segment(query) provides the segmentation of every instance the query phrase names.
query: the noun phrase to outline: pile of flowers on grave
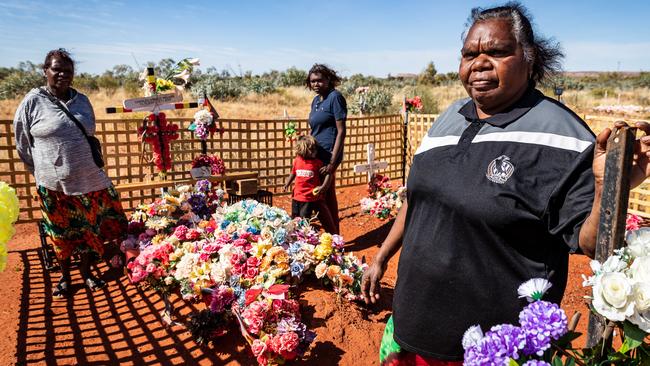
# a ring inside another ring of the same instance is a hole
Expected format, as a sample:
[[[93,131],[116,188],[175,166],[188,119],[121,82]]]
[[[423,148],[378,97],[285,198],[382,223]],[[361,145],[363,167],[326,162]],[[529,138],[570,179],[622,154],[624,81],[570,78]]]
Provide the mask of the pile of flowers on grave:
[[[138,250],[140,254],[128,261],[127,268],[132,282],[166,294],[177,292],[187,301],[204,301],[209,308],[190,317],[188,327],[198,342],[207,342],[224,333],[235,323],[250,345],[253,354],[260,365],[273,365],[302,356],[316,335],[301,320],[299,303],[295,300],[292,290],[305,276],[314,276],[333,288],[340,298],[348,300],[359,300],[361,278],[366,265],[353,255],[344,252],[342,236],[316,232],[306,219],[293,219],[283,210],[250,200],[241,201],[229,206],[224,204],[223,194],[211,189],[207,181],[199,181],[195,188],[183,187],[166,194],[149,205],[141,205],[132,216],[129,228],[129,238],[122,243],[123,251]]]
[[[371,215],[383,220],[395,216],[399,210],[403,201],[406,197],[406,187],[402,186],[394,191],[389,177],[378,174],[374,174],[368,184],[368,196],[361,199],[360,204],[362,213]]]

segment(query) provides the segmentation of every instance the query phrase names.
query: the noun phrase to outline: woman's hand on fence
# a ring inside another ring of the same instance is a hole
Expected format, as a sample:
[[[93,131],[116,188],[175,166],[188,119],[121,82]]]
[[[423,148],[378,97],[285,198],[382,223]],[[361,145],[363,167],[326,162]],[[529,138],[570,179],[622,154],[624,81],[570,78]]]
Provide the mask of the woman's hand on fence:
[[[375,260],[364,273],[362,278],[361,287],[362,296],[366,304],[372,303],[373,304],[379,300],[380,296],[380,281],[386,269],[386,262],[381,260]]]
[[[333,173],[335,169],[333,164],[328,164],[323,166],[319,169],[319,173],[322,175],[326,175],[331,174]]]

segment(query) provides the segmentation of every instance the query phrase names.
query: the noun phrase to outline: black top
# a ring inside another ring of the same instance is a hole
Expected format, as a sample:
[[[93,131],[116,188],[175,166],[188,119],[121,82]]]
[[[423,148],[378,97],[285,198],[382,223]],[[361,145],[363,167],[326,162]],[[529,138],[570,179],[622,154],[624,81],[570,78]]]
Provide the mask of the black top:
[[[332,89],[323,99],[319,94],[313,99],[309,116],[309,122],[311,130],[311,135],[315,138],[318,143],[318,149],[317,156],[325,164],[331,163],[330,162],[337,134],[336,121],[345,121],[347,117],[347,107],[346,100],[339,91]],[[337,163],[340,163],[342,159],[342,153]]]
[[[433,125],[416,153],[408,179],[408,208],[393,305],[394,309],[395,339],[404,349],[426,356],[446,360],[461,360],[463,355],[461,341],[464,330],[479,323],[485,332],[498,323],[516,323],[526,300],[517,298],[517,287],[530,278],[541,277],[549,279],[554,285],[544,299],[560,303],[566,285],[569,253],[578,250],[579,229],[590,212],[594,194],[592,166],[594,135],[580,118],[562,105],[544,96],[537,90],[531,89],[507,111],[483,120],[478,119],[474,103],[467,99],[456,102],[441,115]]]

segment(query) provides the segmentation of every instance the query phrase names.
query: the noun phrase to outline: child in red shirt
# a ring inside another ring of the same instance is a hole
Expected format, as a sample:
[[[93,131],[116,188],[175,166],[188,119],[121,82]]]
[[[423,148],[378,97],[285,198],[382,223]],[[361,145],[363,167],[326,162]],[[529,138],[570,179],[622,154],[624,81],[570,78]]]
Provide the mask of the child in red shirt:
[[[294,150],[296,157],[294,160],[292,170],[284,186],[284,191],[286,191],[294,180],[295,180],[292,198],[292,217],[296,217],[311,218],[312,212],[316,211],[324,230],[331,233],[335,231],[335,226],[334,221],[328,206],[324,204],[321,193],[327,191],[331,180],[331,175],[324,175],[322,182],[319,171],[323,164],[321,160],[316,158],[317,146],[316,140],[311,136],[299,136],[295,143]]]

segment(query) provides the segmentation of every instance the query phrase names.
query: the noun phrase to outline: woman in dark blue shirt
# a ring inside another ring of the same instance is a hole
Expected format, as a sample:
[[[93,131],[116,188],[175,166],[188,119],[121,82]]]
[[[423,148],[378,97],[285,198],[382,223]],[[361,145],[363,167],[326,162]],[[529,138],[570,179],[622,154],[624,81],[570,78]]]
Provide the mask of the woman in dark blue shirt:
[[[345,122],[347,117],[347,106],[345,98],[334,88],[342,81],[333,69],[321,64],[315,64],[310,70],[306,81],[307,87],[317,93],[311,105],[309,120],[312,135],[318,143],[318,158],[323,161],[324,165],[321,169],[321,174],[331,174],[333,179],[328,191],[323,193],[325,201],[335,221],[336,233],[339,234],[339,227],[338,206],[335,189],[335,173],[343,158],[343,149],[346,132]]]

